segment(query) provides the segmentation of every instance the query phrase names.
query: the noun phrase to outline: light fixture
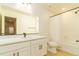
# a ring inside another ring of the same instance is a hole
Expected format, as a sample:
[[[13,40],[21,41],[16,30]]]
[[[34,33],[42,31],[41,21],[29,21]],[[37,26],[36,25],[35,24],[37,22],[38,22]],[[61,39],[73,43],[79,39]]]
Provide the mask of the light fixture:
[[[17,6],[22,7],[24,7],[29,9],[33,8],[31,6],[31,3],[17,3]]]
[[[22,3],[23,6],[28,9],[31,10],[32,6],[31,8],[31,3]]]
[[[26,11],[32,13],[32,8],[31,3],[26,3],[22,2],[24,3],[17,3],[16,5],[18,9]]]

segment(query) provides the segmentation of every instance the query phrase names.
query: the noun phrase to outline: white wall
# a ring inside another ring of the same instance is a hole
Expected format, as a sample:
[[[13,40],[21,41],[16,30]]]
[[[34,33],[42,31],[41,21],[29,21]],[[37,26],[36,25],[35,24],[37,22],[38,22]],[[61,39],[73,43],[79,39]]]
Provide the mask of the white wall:
[[[59,41],[60,43],[61,35],[61,21],[62,17],[63,16],[60,15],[50,18],[50,36],[52,41],[57,42],[57,45]]]
[[[48,36],[50,40],[50,35],[49,32],[50,34],[49,27],[50,29],[49,25],[50,26],[49,24],[50,20],[49,22],[50,19],[49,18],[52,13],[49,13],[51,12],[45,9],[40,6],[38,5],[40,4],[34,4],[32,5],[33,9],[32,10],[34,15],[37,15],[39,18],[39,30],[40,34],[47,35],[47,38]]]

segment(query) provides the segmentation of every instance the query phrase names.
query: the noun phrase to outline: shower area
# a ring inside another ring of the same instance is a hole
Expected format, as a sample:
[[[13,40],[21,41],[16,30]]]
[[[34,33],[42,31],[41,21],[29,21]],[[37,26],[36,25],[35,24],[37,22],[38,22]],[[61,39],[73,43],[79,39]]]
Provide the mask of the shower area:
[[[79,55],[79,7],[74,8],[72,9],[59,14],[51,17],[50,20],[50,30],[51,28],[50,32],[51,36],[51,41],[57,43],[55,44],[61,48],[58,49],[60,49],[67,52],[71,53],[75,55]]]

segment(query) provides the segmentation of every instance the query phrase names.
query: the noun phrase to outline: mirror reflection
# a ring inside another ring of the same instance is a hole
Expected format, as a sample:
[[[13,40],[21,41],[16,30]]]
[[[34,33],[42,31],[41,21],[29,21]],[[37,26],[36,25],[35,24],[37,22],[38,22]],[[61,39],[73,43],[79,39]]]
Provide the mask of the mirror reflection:
[[[5,16],[5,35],[15,35],[16,33],[16,18],[10,17]]]

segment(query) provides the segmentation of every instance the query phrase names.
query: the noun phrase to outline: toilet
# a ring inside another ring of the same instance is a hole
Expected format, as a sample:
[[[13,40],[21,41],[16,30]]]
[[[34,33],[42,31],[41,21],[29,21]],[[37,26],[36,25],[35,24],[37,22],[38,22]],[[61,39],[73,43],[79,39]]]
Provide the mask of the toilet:
[[[52,41],[48,41],[48,51],[49,51],[53,53],[57,53],[57,50],[58,46],[57,42]]]

